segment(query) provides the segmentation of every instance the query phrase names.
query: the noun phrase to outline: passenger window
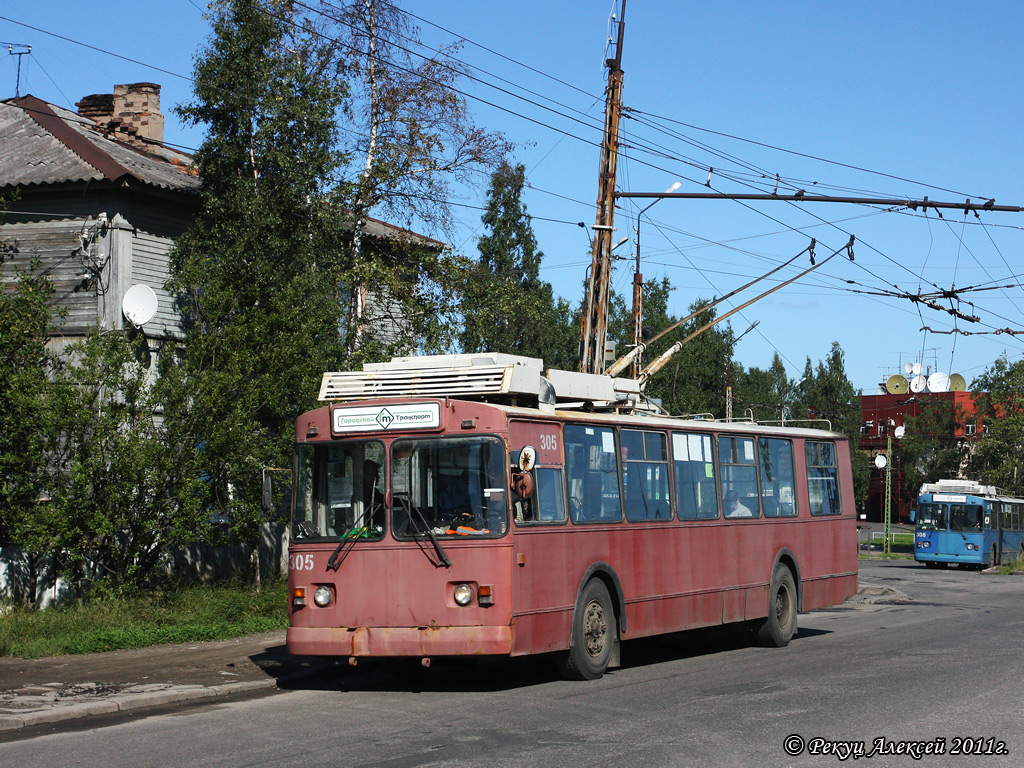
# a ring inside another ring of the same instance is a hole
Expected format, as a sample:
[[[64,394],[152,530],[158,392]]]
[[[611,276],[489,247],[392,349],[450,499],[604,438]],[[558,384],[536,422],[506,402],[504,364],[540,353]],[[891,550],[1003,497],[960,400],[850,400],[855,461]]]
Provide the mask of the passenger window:
[[[830,442],[822,442],[808,441],[805,447],[811,515],[836,515],[841,513],[841,508],[835,445]]]
[[[674,475],[675,479],[678,515],[680,519],[714,519],[718,517],[718,495],[712,449],[712,436],[705,434],[673,433],[672,438]]]
[[[566,469],[568,484],[570,518],[576,523],[619,522],[622,518],[618,466],[614,430],[606,427],[575,425],[567,425],[563,430],[565,449]]]
[[[795,496],[795,478],[792,441],[773,438],[760,438],[759,443],[761,482],[761,505],[765,517],[781,517],[796,516],[797,512]]]
[[[755,444],[753,438],[739,437],[719,436],[719,458],[724,516],[728,518],[754,518],[760,516],[760,509],[757,476],[758,469],[755,460]]]
[[[662,433],[623,429],[620,433],[621,450],[623,462],[623,476],[627,520],[634,522],[641,521],[670,520],[672,516],[669,495],[668,467],[666,456],[665,437]]]
[[[539,467],[535,470],[536,476],[536,490],[533,508],[536,522],[565,522],[565,500],[562,468]]]

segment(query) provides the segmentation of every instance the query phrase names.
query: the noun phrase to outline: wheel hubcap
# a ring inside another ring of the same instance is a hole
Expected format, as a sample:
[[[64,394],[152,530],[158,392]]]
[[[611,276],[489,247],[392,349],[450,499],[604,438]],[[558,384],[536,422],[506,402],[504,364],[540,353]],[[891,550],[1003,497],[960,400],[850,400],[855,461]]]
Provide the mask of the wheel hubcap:
[[[593,601],[588,605],[584,616],[583,631],[587,651],[590,656],[595,657],[601,654],[605,646],[607,630],[607,623],[602,605],[598,601]]]
[[[789,624],[789,592],[785,587],[779,589],[776,595],[775,606],[776,617],[779,625],[784,628]]]

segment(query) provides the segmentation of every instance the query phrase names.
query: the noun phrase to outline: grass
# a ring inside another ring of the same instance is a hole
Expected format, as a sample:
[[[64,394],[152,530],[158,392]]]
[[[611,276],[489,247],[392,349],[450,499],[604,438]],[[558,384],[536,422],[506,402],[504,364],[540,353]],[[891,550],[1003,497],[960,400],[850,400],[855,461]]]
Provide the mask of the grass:
[[[1024,575],[1024,552],[1021,552],[1011,559],[1002,563],[996,567],[995,572],[1000,574],[1009,575]]]
[[[264,584],[259,594],[249,587],[236,585],[211,585],[184,587],[166,593],[142,595],[138,597],[112,597],[93,600],[83,605],[36,611],[15,608],[0,617],[0,656],[31,658],[59,655],[90,653],[163,644],[226,639],[285,628],[287,624],[287,583],[282,580]]]

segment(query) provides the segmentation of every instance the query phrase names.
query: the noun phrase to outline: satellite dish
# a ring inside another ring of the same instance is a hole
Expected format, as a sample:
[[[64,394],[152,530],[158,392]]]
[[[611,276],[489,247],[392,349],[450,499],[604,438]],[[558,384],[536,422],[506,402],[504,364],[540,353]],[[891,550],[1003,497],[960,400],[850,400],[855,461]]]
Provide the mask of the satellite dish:
[[[953,373],[949,378],[948,386],[950,391],[955,392],[961,392],[966,391],[967,385],[963,376],[957,373]]]
[[[927,379],[922,375],[916,375],[910,382],[910,390],[914,393],[920,393],[926,390],[927,386]]]
[[[896,427],[894,431],[894,437],[897,439],[902,439],[905,435],[906,431],[905,426],[901,425]]]
[[[940,393],[949,391],[950,383],[950,378],[945,372],[937,372],[930,375],[927,379],[928,392]]]
[[[913,367],[914,367],[913,363],[907,362],[904,367],[906,373],[908,374],[913,373]]]
[[[152,320],[156,313],[158,304],[156,294],[147,284],[137,284],[128,289],[122,300],[122,313],[134,326],[139,327]]]
[[[875,457],[874,462],[875,466],[880,469],[886,468],[887,461],[886,456],[880,454]]]
[[[891,394],[905,394],[908,390],[909,386],[908,381],[905,377],[899,374],[895,374],[888,378],[885,385],[886,390]]]
[[[920,362],[915,362],[912,366],[912,373],[916,376],[922,374],[923,367]]]

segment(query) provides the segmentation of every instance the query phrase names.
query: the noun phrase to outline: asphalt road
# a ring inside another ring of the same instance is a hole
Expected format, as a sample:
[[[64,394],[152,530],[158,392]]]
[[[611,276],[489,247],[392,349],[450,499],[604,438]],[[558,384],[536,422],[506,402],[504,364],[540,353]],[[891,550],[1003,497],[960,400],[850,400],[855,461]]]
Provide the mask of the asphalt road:
[[[76,729],[0,745],[0,766],[25,766],[402,766],[826,766],[854,760],[810,751],[864,750],[859,765],[1020,766],[1024,763],[1024,653],[1024,579],[966,572],[926,570],[907,560],[891,563],[862,562],[861,584],[893,591],[876,603],[854,601],[839,608],[800,615],[800,635],[784,650],[748,646],[745,633],[721,629],[624,644],[623,667],[594,682],[559,681],[546,659],[437,664],[428,671],[378,664],[343,667],[301,689],[247,700],[197,705],[129,722],[79,724]],[[994,754],[951,754],[966,747]]]

